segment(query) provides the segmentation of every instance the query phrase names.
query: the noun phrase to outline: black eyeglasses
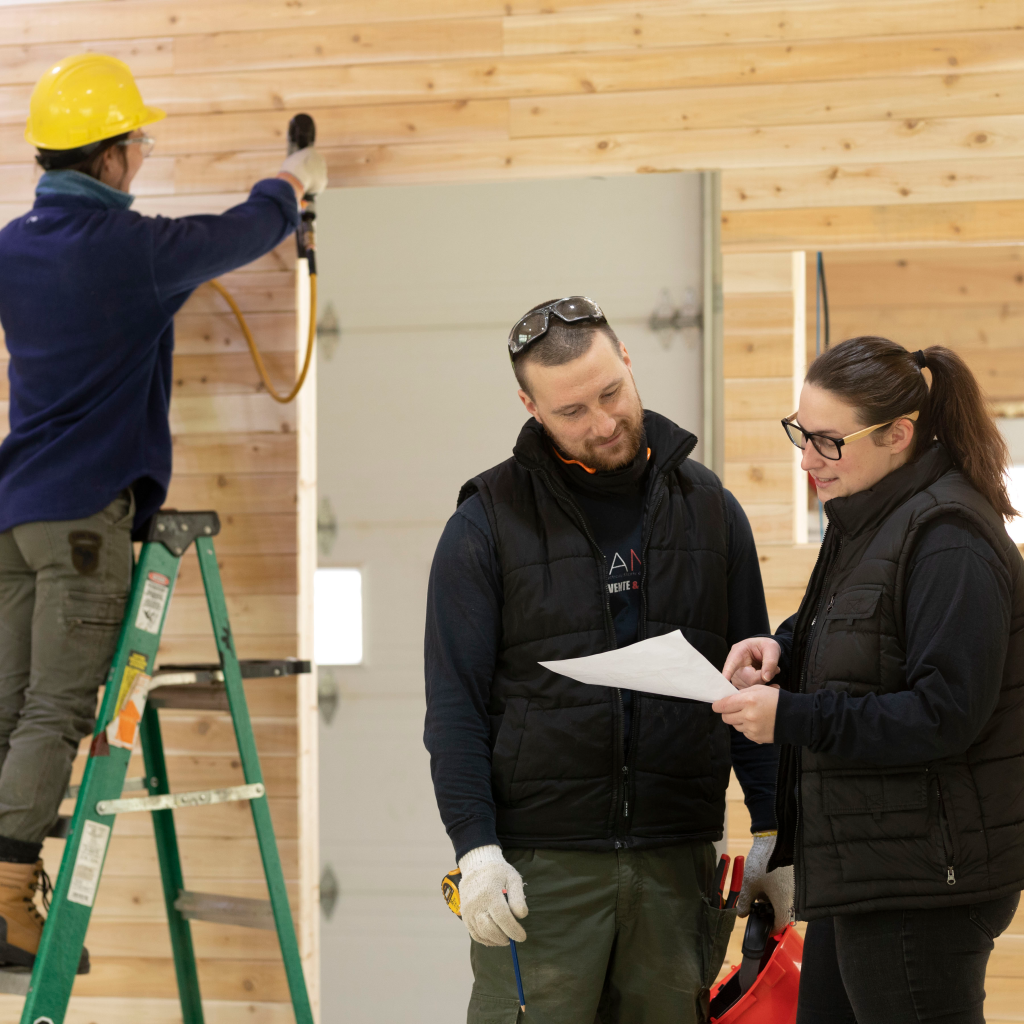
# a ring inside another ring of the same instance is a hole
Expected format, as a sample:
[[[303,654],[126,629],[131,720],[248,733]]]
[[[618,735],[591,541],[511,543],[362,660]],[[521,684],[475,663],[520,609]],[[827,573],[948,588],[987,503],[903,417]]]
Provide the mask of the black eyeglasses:
[[[543,307],[531,311],[518,321],[509,334],[508,345],[510,355],[515,356],[529,345],[544,335],[549,330],[551,314],[556,316],[565,323],[572,323],[584,320],[591,320],[598,324],[607,322],[602,310],[594,301],[585,296],[578,295],[563,298]]]
[[[836,461],[841,458],[843,446],[860,439],[897,421],[893,420],[870,426],[841,438],[835,438],[824,434],[808,432],[795,422],[796,412],[789,417],[781,421],[788,437],[795,446],[803,450],[809,441],[823,458]],[[919,411],[915,411],[896,420],[905,418],[915,422],[919,416]]]

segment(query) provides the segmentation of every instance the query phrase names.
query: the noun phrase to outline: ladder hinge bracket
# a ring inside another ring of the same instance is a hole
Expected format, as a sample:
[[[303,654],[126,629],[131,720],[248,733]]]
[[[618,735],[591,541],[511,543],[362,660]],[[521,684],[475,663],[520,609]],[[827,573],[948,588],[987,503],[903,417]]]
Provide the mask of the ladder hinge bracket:
[[[180,557],[187,549],[191,543],[199,537],[211,537],[220,533],[220,521],[216,511],[180,512],[173,510],[163,510],[154,514],[133,538],[145,542],[160,542],[174,555]]]

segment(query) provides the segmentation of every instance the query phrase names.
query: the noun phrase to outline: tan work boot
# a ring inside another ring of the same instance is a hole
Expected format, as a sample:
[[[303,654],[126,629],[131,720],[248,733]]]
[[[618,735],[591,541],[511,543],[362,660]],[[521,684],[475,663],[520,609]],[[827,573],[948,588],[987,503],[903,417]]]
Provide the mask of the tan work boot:
[[[40,942],[45,919],[36,907],[35,896],[37,890],[43,894],[44,907],[48,907],[48,899],[51,886],[41,859],[33,864],[0,863],[0,966],[33,966]],[[77,974],[88,973],[90,968],[88,951],[83,948]]]

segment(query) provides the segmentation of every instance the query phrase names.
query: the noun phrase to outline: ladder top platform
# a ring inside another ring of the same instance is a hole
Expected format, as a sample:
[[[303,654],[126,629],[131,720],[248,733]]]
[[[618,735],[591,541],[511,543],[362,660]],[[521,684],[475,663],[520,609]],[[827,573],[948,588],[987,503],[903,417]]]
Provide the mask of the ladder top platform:
[[[311,673],[312,668],[311,661],[292,658],[285,659],[239,660],[242,679],[263,678],[277,678]],[[159,682],[161,674],[193,673],[197,675],[196,682],[218,682],[223,680],[220,664],[207,663],[203,664],[161,665],[154,674],[153,679],[155,684]]]

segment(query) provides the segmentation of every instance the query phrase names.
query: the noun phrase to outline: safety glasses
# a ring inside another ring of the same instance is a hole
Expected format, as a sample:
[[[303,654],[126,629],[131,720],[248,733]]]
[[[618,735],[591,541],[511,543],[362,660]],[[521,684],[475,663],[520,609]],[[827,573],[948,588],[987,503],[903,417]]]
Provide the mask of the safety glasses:
[[[898,419],[905,418],[915,422],[920,414],[918,410],[904,416],[868,427],[841,438],[835,438],[819,433],[806,432],[795,420],[796,413],[781,421],[784,429],[791,442],[803,451],[809,441],[823,458],[835,461],[840,460],[843,447],[894,423]]]
[[[143,158],[147,158],[152,152],[155,145],[155,139],[144,134],[140,136],[131,137],[118,141],[118,145],[124,147],[135,145],[139,145]]]
[[[600,307],[588,297],[579,295],[562,298],[546,306],[531,311],[518,321],[509,334],[508,343],[510,355],[515,356],[529,345],[543,336],[549,329],[552,315],[556,316],[565,323],[572,323],[584,320],[591,320],[597,323],[607,323],[606,319]]]

